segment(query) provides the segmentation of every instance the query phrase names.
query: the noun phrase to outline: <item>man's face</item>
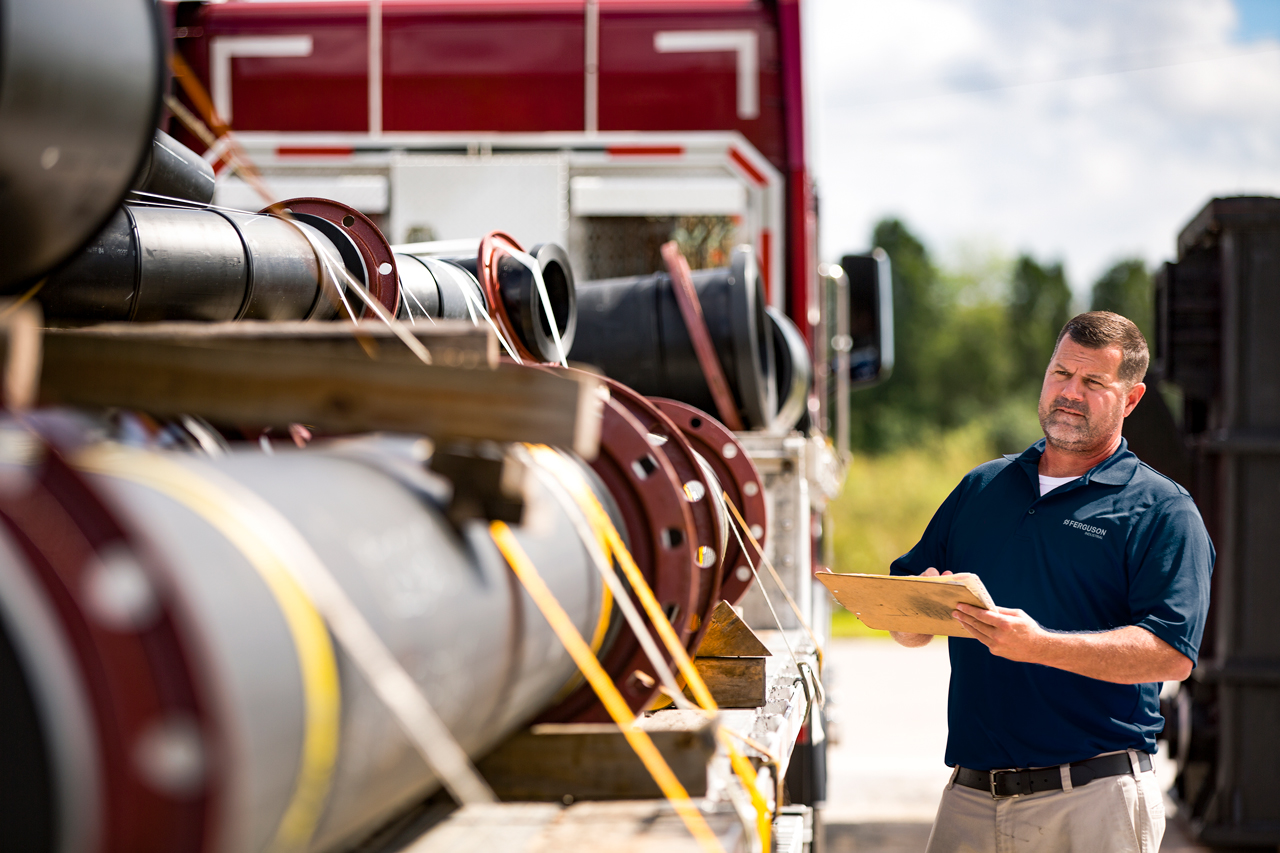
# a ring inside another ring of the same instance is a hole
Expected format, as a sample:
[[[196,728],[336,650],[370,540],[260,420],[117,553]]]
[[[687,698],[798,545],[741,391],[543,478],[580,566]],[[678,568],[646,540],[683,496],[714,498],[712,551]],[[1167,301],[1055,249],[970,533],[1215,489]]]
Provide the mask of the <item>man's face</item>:
[[[1138,382],[1131,388],[1117,377],[1123,352],[1117,347],[1093,349],[1082,346],[1068,336],[1063,338],[1048,366],[1039,402],[1039,419],[1048,443],[1058,449],[1075,453],[1099,451],[1111,445],[1120,433],[1124,417],[1130,413],[1144,392],[1145,386]]]

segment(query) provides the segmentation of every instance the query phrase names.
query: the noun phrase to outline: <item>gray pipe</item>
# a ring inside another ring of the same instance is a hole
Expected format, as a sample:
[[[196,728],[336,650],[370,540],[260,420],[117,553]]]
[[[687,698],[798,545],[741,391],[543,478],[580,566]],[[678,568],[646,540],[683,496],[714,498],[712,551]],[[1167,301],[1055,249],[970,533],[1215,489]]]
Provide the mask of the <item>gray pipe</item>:
[[[478,261],[476,255],[442,256],[397,254],[397,269],[401,269],[401,285],[405,292],[399,316],[404,319],[423,315],[425,306],[435,305],[425,313],[434,318],[466,319],[471,317],[461,296],[464,289],[479,297],[480,304],[489,304],[477,279]],[[498,284],[503,307],[513,326],[511,331],[523,346],[539,360],[549,362],[558,360],[552,329],[530,270],[508,255],[498,261]],[[574,275],[566,252],[554,242],[532,246],[528,253],[539,263],[556,327],[566,354],[572,348],[577,326],[577,299]]]
[[[423,469],[408,440],[372,439],[324,450],[262,452],[241,449],[217,458],[150,452],[181,468],[192,483],[227,481],[263,500],[304,538],[377,634],[411,675],[467,754],[480,756],[551,703],[575,672],[574,665],[502,560],[482,521],[452,528],[443,511],[449,484]],[[80,599],[120,613],[122,601],[146,618],[147,588],[164,590],[176,618],[212,718],[191,724],[186,747],[169,758],[185,771],[188,794],[215,785],[212,836],[223,853],[264,850],[274,837],[297,788],[308,708],[299,650],[279,598],[246,556],[243,539],[217,526],[208,510],[197,511],[135,476],[145,466],[130,461],[116,474],[99,468],[87,481],[116,516],[145,537],[159,574],[132,573],[135,582],[86,588]],[[94,704],[51,601],[43,594],[10,526],[0,524],[0,639],[18,665],[0,668],[0,696],[29,695],[38,714],[7,734],[21,742],[44,745],[53,807],[62,835],[59,852],[97,848],[107,823],[100,775],[111,768],[94,738]],[[438,787],[438,781],[340,646],[336,648],[342,714],[336,760],[307,851],[344,850]],[[536,477],[529,477],[526,524],[512,529],[583,636],[591,637],[602,613],[602,584],[565,508]],[[8,456],[0,475],[24,477]],[[613,502],[582,466],[606,507]],[[115,562],[136,568],[125,553]]]
[[[354,246],[340,247],[333,240],[350,240],[335,228],[329,237],[307,222],[265,215],[200,209],[125,205],[91,244],[62,269],[50,277],[38,295],[47,318],[55,322],[194,320],[208,321],[329,319],[338,315],[339,305],[335,295],[344,288],[320,261],[319,251],[327,255],[333,268],[360,255]],[[351,270],[360,279],[363,275],[363,265]]]
[[[485,297],[473,273],[452,261],[429,257],[397,253],[395,257],[402,291],[398,318],[404,320],[427,317],[434,319],[470,319],[479,314],[477,306],[486,306]]]
[[[0,229],[0,292],[10,292],[38,279],[83,246],[112,216],[152,143],[166,67],[155,0],[0,0],[0,210],[4,211],[4,227]]]
[[[144,201],[149,196],[158,196],[167,199],[180,199],[205,204],[212,202],[215,188],[215,176],[212,166],[192,150],[158,128],[151,147],[132,189],[142,194]]]

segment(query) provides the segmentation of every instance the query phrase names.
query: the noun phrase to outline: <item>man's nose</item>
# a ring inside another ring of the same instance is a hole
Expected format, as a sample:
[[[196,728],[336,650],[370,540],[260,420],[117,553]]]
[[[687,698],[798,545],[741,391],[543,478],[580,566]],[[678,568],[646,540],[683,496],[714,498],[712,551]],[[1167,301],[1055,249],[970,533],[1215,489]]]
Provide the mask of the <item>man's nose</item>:
[[[1073,378],[1064,385],[1061,394],[1065,397],[1074,400],[1084,400],[1084,388],[1083,381],[1078,378]]]

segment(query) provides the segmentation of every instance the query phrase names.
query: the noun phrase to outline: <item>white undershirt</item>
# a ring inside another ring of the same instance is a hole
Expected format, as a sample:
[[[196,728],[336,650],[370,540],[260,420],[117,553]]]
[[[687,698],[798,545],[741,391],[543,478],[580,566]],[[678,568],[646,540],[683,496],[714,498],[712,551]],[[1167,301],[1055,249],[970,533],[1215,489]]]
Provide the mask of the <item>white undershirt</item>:
[[[1044,475],[1039,475],[1040,493],[1041,497],[1060,486],[1078,479],[1078,477],[1051,477]]]

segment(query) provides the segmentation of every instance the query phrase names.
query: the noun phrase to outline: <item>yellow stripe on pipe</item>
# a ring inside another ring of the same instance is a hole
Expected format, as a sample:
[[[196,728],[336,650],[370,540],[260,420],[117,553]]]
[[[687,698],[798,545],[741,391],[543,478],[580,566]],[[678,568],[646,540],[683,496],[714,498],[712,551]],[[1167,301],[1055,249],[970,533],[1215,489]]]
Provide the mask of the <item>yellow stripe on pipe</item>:
[[[268,849],[272,853],[287,853],[305,848],[314,833],[328,794],[338,751],[341,709],[340,687],[335,652],[327,626],[279,553],[237,514],[235,502],[218,487],[160,454],[102,446],[80,453],[73,461],[79,470],[132,482],[159,492],[194,512],[235,546],[265,582],[286,621],[297,654],[302,684],[305,710],[303,745],[293,795]]]
[[[628,705],[575,626],[547,586],[508,526],[503,522],[495,521],[490,524],[491,537],[510,566],[546,619],[658,786],[705,853],[724,853],[722,846],[646,732],[634,727],[634,718]]]

